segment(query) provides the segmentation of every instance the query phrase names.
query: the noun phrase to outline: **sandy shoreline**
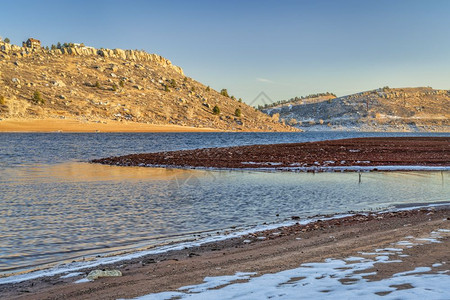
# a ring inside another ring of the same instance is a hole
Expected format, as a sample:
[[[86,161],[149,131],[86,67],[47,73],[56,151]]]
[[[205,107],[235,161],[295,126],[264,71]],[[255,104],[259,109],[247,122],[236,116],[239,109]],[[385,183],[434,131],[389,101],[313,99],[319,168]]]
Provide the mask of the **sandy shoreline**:
[[[92,162],[112,165],[129,166],[138,166],[204,168],[283,170],[306,171],[351,170],[358,166],[362,170],[380,167],[395,167],[402,166],[406,171],[413,166],[428,167],[440,167],[444,169],[450,167],[450,137],[381,137],[379,138],[359,138],[302,143],[260,145],[229,147],[137,154],[92,160]]]
[[[98,268],[119,269],[123,273],[123,277],[103,278],[91,282],[77,284],[73,282],[83,277],[91,270],[84,270],[82,275],[62,279],[60,275],[36,279],[20,283],[0,285],[0,294],[9,299],[84,299],[88,298],[105,299],[130,298],[152,293],[178,289],[182,286],[201,283],[205,276],[233,275],[237,272],[257,272],[257,276],[268,273],[273,273],[297,267],[304,262],[320,262],[327,258],[343,258],[356,255],[360,252],[370,252],[377,248],[392,247],[392,243],[402,240],[405,236],[424,237],[439,229],[450,229],[450,207],[445,206],[434,208],[360,215],[328,220],[323,219],[306,225],[299,224],[265,231],[219,242],[215,242],[192,248],[147,256]],[[377,265],[377,274],[372,276],[370,280],[377,280],[398,272],[411,270],[418,266],[425,266],[444,261],[449,262],[450,234],[446,234],[439,243],[427,243],[410,248],[406,248],[402,251],[408,257],[402,257],[402,262]],[[448,270],[449,265],[444,265],[438,270]]]
[[[131,122],[121,122],[109,120],[102,122],[84,122],[73,119],[55,119],[50,118],[46,119],[8,119],[0,121],[0,132],[83,132],[221,132],[221,130],[209,128],[201,128],[173,125],[159,125]]]

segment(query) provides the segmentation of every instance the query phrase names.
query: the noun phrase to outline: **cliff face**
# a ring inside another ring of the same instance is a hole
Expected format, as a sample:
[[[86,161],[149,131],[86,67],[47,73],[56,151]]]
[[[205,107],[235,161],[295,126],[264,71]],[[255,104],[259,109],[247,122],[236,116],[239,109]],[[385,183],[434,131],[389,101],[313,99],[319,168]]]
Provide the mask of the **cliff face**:
[[[0,43],[0,119],[17,118],[39,119],[46,118],[62,118],[105,123],[111,120],[165,125],[170,124],[186,126],[214,128],[224,130],[285,131],[298,130],[275,121],[270,117],[241,102],[223,95],[184,75],[183,70],[161,56],[140,51],[115,49],[96,49],[88,47],[78,47],[50,50],[26,48]],[[220,113],[212,111],[216,105],[220,109]]]
[[[310,101],[308,99],[262,110],[265,114],[281,119],[297,127],[307,130],[327,130],[331,129],[340,130],[389,131],[450,131],[450,90],[436,90],[429,87],[415,88],[387,88],[387,87],[341,97]]]
[[[12,54],[19,57],[25,57],[34,54],[63,55],[61,54],[79,56],[99,56],[109,58],[117,58],[129,61],[138,62],[155,62],[161,65],[172,69],[182,75],[184,75],[182,68],[172,64],[171,61],[157,54],[150,54],[144,51],[115,49],[98,49],[91,47],[66,47],[59,49],[46,50],[42,48],[37,49],[33,48],[20,47],[15,45],[0,42],[0,50],[6,54]]]

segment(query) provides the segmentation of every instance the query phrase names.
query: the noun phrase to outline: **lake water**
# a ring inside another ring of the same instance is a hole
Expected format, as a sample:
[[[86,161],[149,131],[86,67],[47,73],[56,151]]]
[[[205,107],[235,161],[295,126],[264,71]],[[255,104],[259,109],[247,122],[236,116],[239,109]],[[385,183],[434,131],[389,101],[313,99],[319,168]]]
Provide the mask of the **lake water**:
[[[351,210],[375,210],[402,204],[448,202],[450,193],[450,172],[420,172],[364,173],[360,183],[357,173],[269,173],[253,171],[215,171],[120,167],[88,164],[89,159],[134,153],[238,145],[297,142],[365,136],[404,136],[419,134],[310,132],[306,133],[108,133],[74,134],[49,133],[35,134],[0,134],[0,275],[51,263],[76,259],[92,255],[132,249],[146,245],[158,245],[170,241],[186,239],[194,234],[205,234],[228,228],[283,221],[295,215],[303,218],[318,214],[342,213]],[[448,134],[426,134],[436,136],[448,136]]]

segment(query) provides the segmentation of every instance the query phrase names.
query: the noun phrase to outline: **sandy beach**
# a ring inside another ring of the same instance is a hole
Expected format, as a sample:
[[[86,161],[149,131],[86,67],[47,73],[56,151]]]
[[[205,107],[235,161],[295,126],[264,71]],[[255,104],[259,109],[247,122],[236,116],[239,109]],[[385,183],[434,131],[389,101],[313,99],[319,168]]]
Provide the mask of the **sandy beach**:
[[[128,155],[119,157],[113,157],[93,160],[94,163],[128,166],[157,166],[205,168],[253,169],[293,170],[304,171],[350,170],[355,166],[363,168],[382,166],[404,166],[405,168],[413,166],[432,167],[450,167],[450,137],[378,137],[376,138],[358,138],[301,143],[258,145],[201,149]]]
[[[45,119],[9,119],[0,121],[0,132],[217,132],[221,130],[206,128],[201,128],[173,125],[159,125],[131,122],[122,122],[109,120],[100,122],[93,122],[81,121],[74,119],[56,119],[49,118]]]
[[[85,277],[90,270],[83,270],[78,276],[63,278],[59,275],[12,284],[0,285],[0,293],[6,299],[85,299],[89,298],[102,299],[132,298],[152,293],[167,291],[174,291],[183,286],[201,283],[206,276],[232,275],[238,272],[255,272],[255,277],[298,267],[306,262],[322,262],[327,258],[339,259],[362,255],[377,256],[376,249],[397,249],[392,253],[394,261],[387,263],[376,263],[364,278],[372,282],[389,278],[396,273],[413,270],[417,267],[425,267],[433,265],[433,271],[423,271],[424,274],[448,271],[450,236],[450,211],[448,206],[435,207],[406,211],[360,214],[328,220],[324,218],[303,226],[300,219],[295,225],[265,231],[219,242],[210,243],[197,247],[134,259],[107,266],[101,266],[100,269],[118,269],[123,273],[122,277],[101,278],[92,282],[78,283],[74,282]],[[406,239],[420,241],[410,247],[399,242]],[[440,233],[439,241],[431,243],[430,234]]]

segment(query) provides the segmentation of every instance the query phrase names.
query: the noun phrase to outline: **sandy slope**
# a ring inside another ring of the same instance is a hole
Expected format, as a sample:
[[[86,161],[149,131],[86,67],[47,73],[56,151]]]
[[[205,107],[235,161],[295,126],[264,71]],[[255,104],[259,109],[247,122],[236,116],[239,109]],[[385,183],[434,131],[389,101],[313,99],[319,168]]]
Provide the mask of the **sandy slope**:
[[[0,132],[74,132],[203,132],[220,131],[220,130],[208,128],[198,128],[185,126],[171,125],[159,125],[131,122],[121,122],[109,120],[105,123],[87,122],[83,122],[73,119],[9,119],[0,121]]]

